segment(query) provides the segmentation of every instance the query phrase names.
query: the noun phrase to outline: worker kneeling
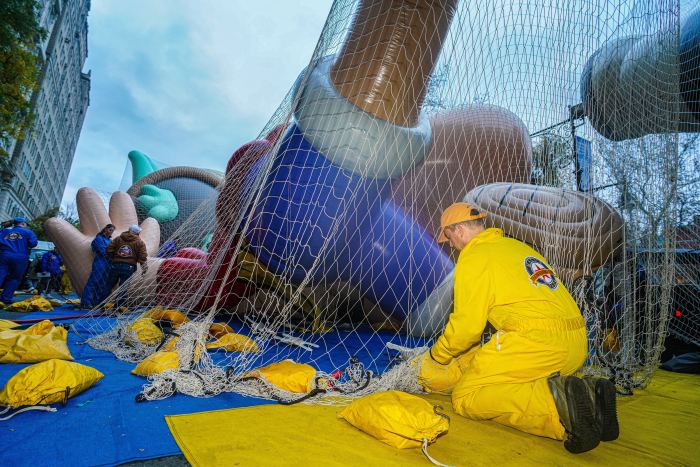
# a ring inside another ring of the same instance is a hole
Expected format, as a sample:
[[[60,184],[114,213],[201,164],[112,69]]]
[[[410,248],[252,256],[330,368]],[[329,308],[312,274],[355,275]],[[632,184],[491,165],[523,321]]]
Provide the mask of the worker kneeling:
[[[420,358],[420,383],[427,391],[451,393],[455,412],[474,420],[492,420],[528,433],[563,440],[567,450],[573,453],[585,452],[596,447],[600,440],[609,441],[617,438],[619,433],[615,403],[615,387],[608,379],[589,377],[580,379],[572,375],[581,368],[587,354],[587,341],[584,321],[575,301],[542,256],[524,243],[504,236],[502,230],[493,228],[485,229],[483,219],[486,215],[466,203],[455,203],[443,212],[439,242],[449,241],[451,246],[460,251],[454,274],[454,307],[443,333],[428,352]],[[498,330],[484,346],[478,345],[487,320]]]

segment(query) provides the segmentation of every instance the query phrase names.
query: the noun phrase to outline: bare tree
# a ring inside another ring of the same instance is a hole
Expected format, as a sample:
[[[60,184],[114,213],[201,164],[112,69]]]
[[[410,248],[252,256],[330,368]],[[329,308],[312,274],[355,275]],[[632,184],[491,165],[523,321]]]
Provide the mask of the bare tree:
[[[640,246],[654,247],[663,245],[669,238],[668,231],[677,225],[679,216],[678,193],[681,179],[685,180],[689,176],[683,168],[681,158],[687,158],[691,153],[690,149],[680,144],[678,135],[652,135],[632,141],[616,142],[598,141],[598,151],[601,168],[601,179],[614,190],[608,200],[624,215],[627,227],[628,241]],[[692,193],[693,198],[700,195]]]
[[[571,139],[554,133],[550,133],[543,136],[535,145],[533,149],[533,165],[531,177],[531,183],[538,185],[545,185],[549,186],[562,187],[566,178],[566,170],[570,171],[572,158],[571,143]]]
[[[60,218],[73,225],[78,229],[80,224],[79,220],[78,211],[75,202],[73,202],[66,205],[62,206],[56,216]]]
[[[682,226],[693,222],[696,217],[700,216],[700,151],[698,147],[700,140],[700,133],[694,133],[692,134],[685,134],[681,136],[679,144],[679,163],[678,186],[678,224]]]

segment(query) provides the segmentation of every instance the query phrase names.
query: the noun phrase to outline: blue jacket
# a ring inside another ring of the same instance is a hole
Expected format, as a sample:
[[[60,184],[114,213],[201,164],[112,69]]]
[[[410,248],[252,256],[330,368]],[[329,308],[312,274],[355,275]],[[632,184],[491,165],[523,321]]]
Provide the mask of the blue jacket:
[[[31,230],[18,226],[13,227],[0,230],[0,253],[6,253],[18,256],[29,256],[29,250],[37,245],[37,237]]]
[[[106,256],[106,249],[107,245],[111,242],[111,239],[100,233],[94,239],[91,244],[92,249],[95,254],[93,262],[93,269],[96,264],[107,265],[109,261]]]
[[[106,249],[107,245],[111,242],[111,239],[100,233],[93,239],[91,245],[92,249],[96,255],[106,258]]]
[[[110,275],[109,271],[110,267],[110,263],[106,255],[106,246],[110,243],[111,239],[100,233],[94,239],[91,244],[92,249],[95,254],[92,265],[91,273],[82,293],[81,302],[83,306],[91,308],[105,299],[110,294],[109,279]]]
[[[50,251],[44,254],[41,259],[41,268],[42,272],[47,272],[55,276],[62,274],[60,268],[63,265],[62,260],[60,256]]]

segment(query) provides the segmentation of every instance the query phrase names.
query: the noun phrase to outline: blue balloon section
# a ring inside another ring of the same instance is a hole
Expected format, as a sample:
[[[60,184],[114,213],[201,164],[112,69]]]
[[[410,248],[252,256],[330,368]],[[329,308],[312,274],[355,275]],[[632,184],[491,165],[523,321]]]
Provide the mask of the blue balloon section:
[[[394,316],[401,319],[423,302],[432,291],[453,268],[453,264],[428,234],[404,212],[387,199],[390,188],[389,180],[366,179],[334,165],[310,145],[296,125],[292,125],[286,134],[277,154],[269,154],[258,161],[250,172],[255,175],[275,157],[258,204],[253,211],[247,237],[254,254],[272,271],[298,283],[308,279],[310,284],[340,280],[348,281]]]

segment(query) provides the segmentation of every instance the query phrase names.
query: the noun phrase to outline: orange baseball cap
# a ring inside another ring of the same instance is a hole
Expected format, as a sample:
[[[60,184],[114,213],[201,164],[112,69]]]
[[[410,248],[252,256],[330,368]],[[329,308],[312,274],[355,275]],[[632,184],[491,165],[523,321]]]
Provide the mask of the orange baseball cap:
[[[438,243],[443,243],[448,241],[448,238],[445,236],[444,231],[446,227],[462,222],[479,219],[483,218],[487,216],[487,212],[481,212],[469,203],[459,202],[451,205],[443,211],[441,218],[439,234],[437,240]],[[476,210],[476,214],[472,213]]]

